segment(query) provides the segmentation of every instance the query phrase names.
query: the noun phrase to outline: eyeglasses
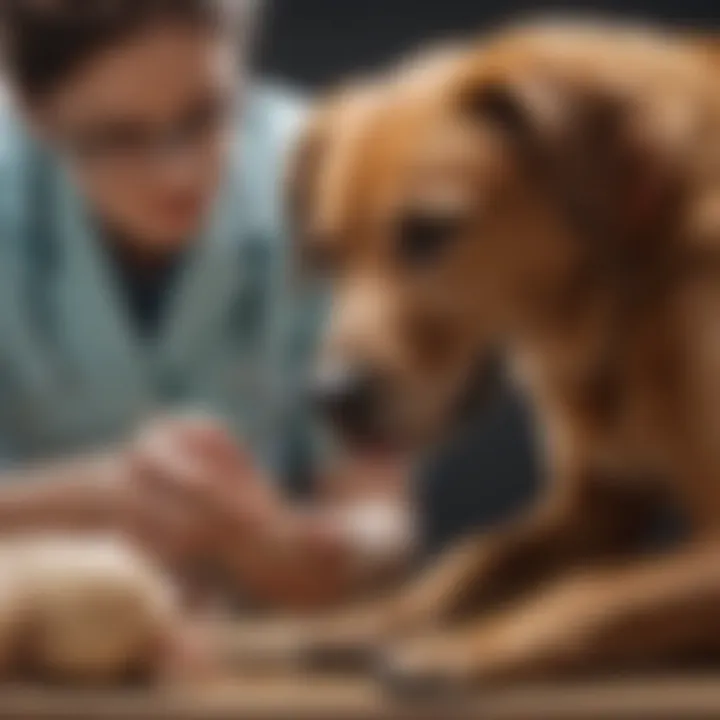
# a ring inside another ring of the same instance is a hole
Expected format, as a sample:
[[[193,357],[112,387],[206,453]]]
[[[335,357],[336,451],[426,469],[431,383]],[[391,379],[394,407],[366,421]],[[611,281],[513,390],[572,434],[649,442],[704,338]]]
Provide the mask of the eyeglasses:
[[[228,124],[233,114],[235,104],[228,98],[200,102],[175,122],[163,128],[153,128],[136,121],[108,121],[79,131],[69,132],[60,141],[64,152],[72,160],[92,169],[146,167],[195,149],[211,138]]]

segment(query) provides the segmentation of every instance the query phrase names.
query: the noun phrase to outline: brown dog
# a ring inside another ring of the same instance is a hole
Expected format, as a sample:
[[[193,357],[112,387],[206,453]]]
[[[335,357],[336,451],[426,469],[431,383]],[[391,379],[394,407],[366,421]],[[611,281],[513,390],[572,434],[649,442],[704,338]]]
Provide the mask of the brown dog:
[[[659,661],[720,650],[720,292],[720,58],[712,43],[617,27],[552,25],[517,28],[469,48],[453,50],[405,67],[380,81],[347,90],[321,108],[298,153],[292,188],[293,208],[305,251],[334,281],[334,307],[320,364],[321,401],[351,443],[408,447],[423,444],[448,426],[491,352],[500,349],[535,403],[548,460],[549,486],[542,502],[526,519],[458,547],[425,577],[387,601],[330,624],[313,649],[374,641],[384,646],[384,666],[395,681],[487,681]],[[633,541],[659,497],[671,496],[691,519],[692,539],[680,553],[647,559],[632,556]]]

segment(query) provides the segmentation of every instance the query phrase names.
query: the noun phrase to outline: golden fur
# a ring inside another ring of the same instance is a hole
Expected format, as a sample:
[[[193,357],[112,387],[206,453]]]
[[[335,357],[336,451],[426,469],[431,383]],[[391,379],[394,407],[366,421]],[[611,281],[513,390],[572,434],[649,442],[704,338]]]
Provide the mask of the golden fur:
[[[490,349],[501,348],[537,410],[548,462],[548,488],[538,507],[518,522],[461,544],[428,573],[392,598],[333,621],[310,644],[317,651],[379,644],[388,676],[399,683],[491,681],[664,660],[720,650],[720,134],[720,57],[715,42],[619,26],[568,24],[520,26],[474,44],[417,59],[386,77],[344,90],[321,107],[297,154],[291,194],[299,235],[310,258],[325,263],[334,280],[334,306],[320,363],[369,361],[390,377],[385,422],[404,443],[422,444],[446,427],[479,362]],[[693,534],[683,550],[650,559],[634,556],[634,540],[659,498],[670,497],[687,514]],[[397,251],[403,218],[414,213],[451,215],[457,230],[426,266],[411,266]]]

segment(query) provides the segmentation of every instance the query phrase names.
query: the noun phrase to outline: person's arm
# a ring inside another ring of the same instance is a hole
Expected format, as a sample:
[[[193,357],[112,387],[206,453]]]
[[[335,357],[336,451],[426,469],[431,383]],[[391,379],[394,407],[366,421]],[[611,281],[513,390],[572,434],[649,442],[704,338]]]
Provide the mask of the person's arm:
[[[153,509],[150,529],[157,542],[151,542],[150,550],[161,550],[163,543],[171,542],[180,569],[190,561],[209,578],[221,579],[233,594],[261,605],[300,610],[320,609],[378,588],[405,569],[416,541],[413,524],[414,516],[406,468],[366,463],[342,468],[317,486],[308,505],[293,501],[255,462],[252,454],[242,449],[221,421],[205,416],[170,418],[146,429],[135,442],[131,452],[141,500],[150,499]]]
[[[224,555],[226,566],[240,588],[261,603],[302,611],[320,609],[380,590],[403,575],[408,567],[416,545],[414,515],[405,469],[397,468],[366,467],[336,472],[326,487],[325,496],[317,498],[313,504],[302,509],[286,506],[259,530],[255,527],[251,542],[244,542],[241,533],[231,538]]]
[[[115,481],[120,478],[121,457],[108,453],[68,460],[52,462],[45,465],[3,471],[0,475],[0,536],[37,531],[99,531],[116,527],[121,520],[120,483]]]

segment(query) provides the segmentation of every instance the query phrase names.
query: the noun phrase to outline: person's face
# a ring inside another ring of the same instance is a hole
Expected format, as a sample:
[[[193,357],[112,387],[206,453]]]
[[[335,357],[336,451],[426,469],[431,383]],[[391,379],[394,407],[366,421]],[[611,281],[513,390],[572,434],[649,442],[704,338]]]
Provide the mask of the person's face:
[[[42,133],[68,162],[78,183],[96,213],[118,231],[130,237],[146,251],[163,251],[187,240],[199,228],[216,194],[231,133],[231,119],[238,83],[236,57],[232,42],[219,33],[177,25],[150,29],[92,58],[50,96],[31,109]]]

